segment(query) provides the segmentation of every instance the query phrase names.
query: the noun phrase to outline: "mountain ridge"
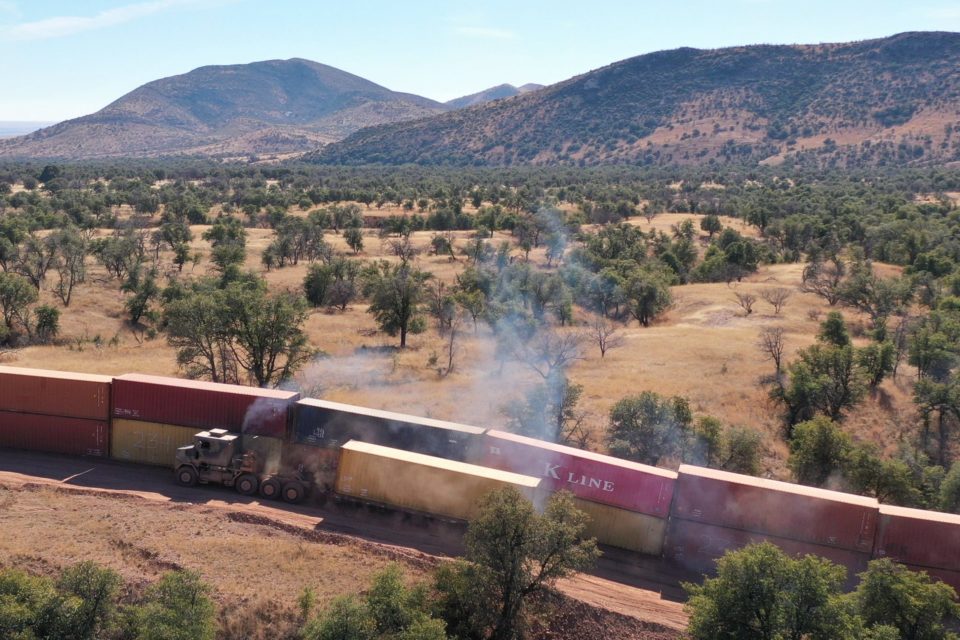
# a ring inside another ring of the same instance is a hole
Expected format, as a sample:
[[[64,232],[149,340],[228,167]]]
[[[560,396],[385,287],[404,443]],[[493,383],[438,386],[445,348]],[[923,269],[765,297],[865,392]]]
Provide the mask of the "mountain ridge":
[[[466,95],[443,103],[453,109],[459,109],[480,104],[494,100],[507,98],[544,88],[544,85],[533,83],[527,83],[518,87],[511,84],[504,83],[473,94]]]
[[[949,32],[909,32],[861,42],[806,45],[756,45],[704,50],[687,47],[637,56],[596,69],[534,92],[414,121],[366,128],[308,157],[317,162],[353,164],[367,163],[474,164],[555,164],[590,165],[610,163],[685,164],[716,162],[779,163],[783,161],[851,165],[944,163],[960,160],[960,34]]]

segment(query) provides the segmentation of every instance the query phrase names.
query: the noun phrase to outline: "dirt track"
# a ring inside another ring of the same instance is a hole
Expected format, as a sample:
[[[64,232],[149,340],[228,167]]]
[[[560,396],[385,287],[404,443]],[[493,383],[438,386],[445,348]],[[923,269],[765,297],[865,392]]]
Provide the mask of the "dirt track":
[[[462,527],[342,505],[332,500],[306,506],[292,506],[245,497],[220,487],[185,488],[175,485],[168,470],[120,464],[112,461],[64,457],[0,449],[0,483],[13,487],[28,484],[50,484],[77,491],[116,492],[158,502],[196,504],[223,510],[231,519],[266,524],[310,535],[346,535],[377,546],[382,552],[414,562],[458,555],[461,550]],[[561,590],[577,600],[644,621],[656,623],[672,629],[683,629],[687,622],[681,603],[683,595],[678,583],[693,576],[677,573],[656,560],[608,549],[593,572],[562,581]]]

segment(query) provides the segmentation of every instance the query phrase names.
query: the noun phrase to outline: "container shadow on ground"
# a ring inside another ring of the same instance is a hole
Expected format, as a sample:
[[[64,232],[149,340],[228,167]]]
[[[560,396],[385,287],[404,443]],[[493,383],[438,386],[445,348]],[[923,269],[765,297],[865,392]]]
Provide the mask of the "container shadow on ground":
[[[0,471],[48,480],[70,487],[144,494],[173,503],[219,506],[229,508],[234,505],[259,517],[278,520],[295,519],[297,527],[311,529],[319,533],[336,533],[355,537],[369,542],[409,548],[421,553],[443,557],[455,557],[463,553],[464,524],[439,521],[424,515],[400,513],[377,507],[347,503],[322,495],[303,505],[293,505],[244,496],[220,486],[181,487],[175,484],[170,469],[149,467],[96,458],[83,458],[12,450],[0,448]],[[702,576],[683,571],[658,558],[601,546],[603,555],[590,574],[622,585],[659,593],[663,599],[680,602],[687,598],[679,584],[683,581],[698,581]]]

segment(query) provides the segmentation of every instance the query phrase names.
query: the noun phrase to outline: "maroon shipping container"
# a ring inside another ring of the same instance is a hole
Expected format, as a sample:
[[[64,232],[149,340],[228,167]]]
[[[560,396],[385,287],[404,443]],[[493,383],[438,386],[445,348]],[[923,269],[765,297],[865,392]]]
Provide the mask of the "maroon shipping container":
[[[927,573],[930,577],[941,581],[951,586],[960,594],[960,572],[943,569],[917,566],[907,564],[903,565],[914,571]]]
[[[960,516],[956,515],[915,509],[881,505],[879,509],[879,519],[874,554],[876,558],[888,557],[898,562],[911,565],[951,571],[960,571]]]
[[[110,391],[112,378],[106,376],[12,367],[0,366],[0,411],[32,413],[98,420],[108,420],[110,416]]]
[[[0,447],[77,455],[107,456],[109,436],[108,422],[103,421],[0,411]]]
[[[221,428],[236,432],[282,438],[286,436],[290,406],[299,398],[299,393],[137,374],[126,374],[113,380],[113,417],[209,429]]]
[[[674,492],[672,517],[856,551],[872,553],[879,505],[875,499],[682,464]]]
[[[477,464],[531,476],[544,478],[541,485],[551,491],[567,489],[580,498],[640,513],[664,518],[668,516],[677,474],[671,471],[500,431],[489,430],[483,438],[483,448]]]
[[[711,574],[716,569],[715,561],[728,551],[738,549],[753,543],[770,541],[792,557],[811,554],[823,557],[848,569],[847,582],[852,582],[857,574],[865,570],[870,557],[869,553],[853,551],[739,530],[671,518],[664,547],[664,557],[687,569]]]

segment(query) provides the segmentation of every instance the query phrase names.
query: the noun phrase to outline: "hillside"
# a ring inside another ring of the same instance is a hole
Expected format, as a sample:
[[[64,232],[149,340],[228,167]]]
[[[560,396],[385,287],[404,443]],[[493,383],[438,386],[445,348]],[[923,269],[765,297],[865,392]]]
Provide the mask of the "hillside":
[[[779,163],[787,159],[820,165],[863,166],[947,163],[960,159],[960,34],[941,32],[905,33],[882,39],[844,44],[772,46],[766,45],[707,50],[684,48],[631,58],[513,99],[491,102],[421,120],[368,128],[311,156],[323,163],[528,164],[567,164],[590,165],[609,163],[682,164],[716,162]]]
[[[532,83],[527,83],[520,87],[516,87],[510,84],[503,84],[472,94],[451,100],[444,103],[447,106],[453,109],[460,109],[486,103],[491,101],[515,96],[537,90],[543,88],[543,85]]]
[[[304,151],[343,137],[363,127],[430,115],[446,110],[442,104],[414,95],[394,92],[362,78],[328,66],[302,59],[264,61],[241,65],[202,67],[188,73],[157,80],[139,87],[94,114],[56,124],[26,136],[0,142],[0,157],[53,157],[73,159],[119,156],[150,156],[180,154],[232,155]]]

